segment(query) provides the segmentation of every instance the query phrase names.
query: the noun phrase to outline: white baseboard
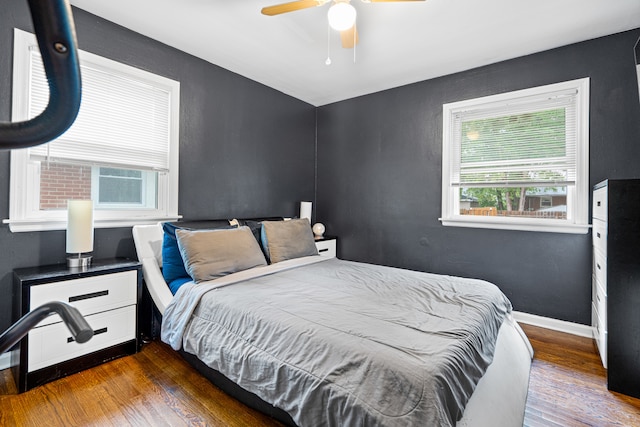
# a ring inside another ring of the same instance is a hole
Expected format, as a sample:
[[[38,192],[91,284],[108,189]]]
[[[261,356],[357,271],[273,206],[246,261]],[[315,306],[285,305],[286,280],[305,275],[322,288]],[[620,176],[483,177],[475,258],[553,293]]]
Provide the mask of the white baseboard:
[[[0,370],[2,370],[10,368],[11,356],[11,352],[5,352],[4,354],[0,355]]]
[[[549,318],[526,313],[514,311],[513,314],[514,319],[518,322],[566,333],[589,338],[593,338],[593,330],[591,326]]]

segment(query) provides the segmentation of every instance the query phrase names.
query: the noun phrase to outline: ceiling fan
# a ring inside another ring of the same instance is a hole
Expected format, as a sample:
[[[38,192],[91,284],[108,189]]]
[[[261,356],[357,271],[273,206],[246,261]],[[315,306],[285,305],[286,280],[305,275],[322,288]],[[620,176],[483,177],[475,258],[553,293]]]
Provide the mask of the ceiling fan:
[[[342,48],[353,48],[358,42],[358,36],[355,23],[356,17],[356,9],[350,4],[350,0],[297,0],[289,2],[266,7],[262,8],[261,13],[265,15],[272,16],[304,9],[323,6],[327,3],[333,3],[328,12],[329,25],[341,33]],[[423,0],[360,0],[364,3],[387,3],[396,2],[425,1]]]

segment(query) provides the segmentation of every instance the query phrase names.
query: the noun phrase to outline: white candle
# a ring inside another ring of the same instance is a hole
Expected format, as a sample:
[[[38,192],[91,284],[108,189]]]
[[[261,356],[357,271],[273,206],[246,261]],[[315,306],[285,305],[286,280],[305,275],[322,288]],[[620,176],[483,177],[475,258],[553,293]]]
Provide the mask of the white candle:
[[[68,215],[66,239],[66,252],[75,254],[89,252],[93,251],[93,241],[94,237],[93,228],[93,204],[92,200],[68,200]]]

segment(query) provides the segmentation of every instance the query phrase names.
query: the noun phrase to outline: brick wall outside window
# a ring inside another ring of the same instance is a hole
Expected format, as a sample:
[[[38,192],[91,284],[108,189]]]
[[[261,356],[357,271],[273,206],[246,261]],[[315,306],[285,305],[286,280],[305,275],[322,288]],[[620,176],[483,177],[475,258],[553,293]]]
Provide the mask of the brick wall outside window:
[[[47,164],[43,163],[41,168],[40,191],[40,210],[66,209],[68,199],[91,199],[91,167],[57,163],[51,163]]]

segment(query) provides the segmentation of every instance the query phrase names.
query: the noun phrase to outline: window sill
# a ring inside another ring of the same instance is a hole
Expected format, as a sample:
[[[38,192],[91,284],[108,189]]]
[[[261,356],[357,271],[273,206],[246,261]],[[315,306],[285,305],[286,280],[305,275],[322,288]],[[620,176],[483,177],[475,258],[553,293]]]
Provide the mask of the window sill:
[[[8,224],[11,232],[28,232],[39,231],[66,230],[67,226],[66,217],[65,220],[37,219],[18,220],[4,219],[2,223]],[[182,217],[178,215],[179,216],[161,217],[135,218],[119,219],[94,219],[94,228],[112,228],[129,227],[137,225],[155,224],[159,222],[174,221]]]
[[[543,220],[537,221],[533,220],[513,219],[508,221],[504,220],[496,220],[485,218],[481,220],[477,219],[471,220],[463,218],[439,218],[443,226],[489,229],[542,232],[577,234],[587,234],[592,226],[588,224],[571,224],[564,221]]]

